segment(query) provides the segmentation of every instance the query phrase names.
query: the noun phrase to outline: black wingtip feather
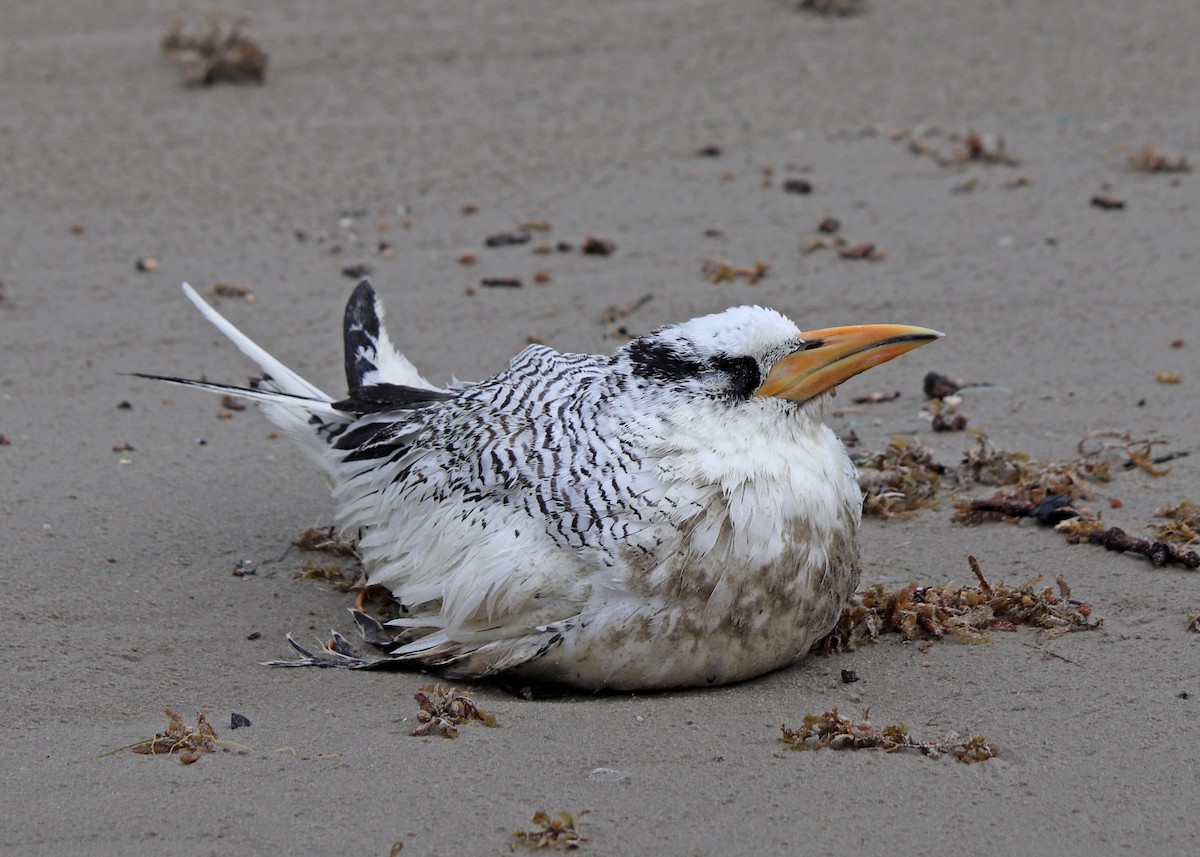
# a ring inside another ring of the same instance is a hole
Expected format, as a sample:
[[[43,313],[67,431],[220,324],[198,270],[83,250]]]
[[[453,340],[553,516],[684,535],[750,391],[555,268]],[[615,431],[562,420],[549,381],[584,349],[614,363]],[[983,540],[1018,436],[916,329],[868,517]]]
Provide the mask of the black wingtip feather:
[[[376,365],[368,355],[375,355],[379,336],[380,322],[376,308],[376,298],[374,290],[369,280],[364,279],[355,288],[346,305],[344,320],[344,338],[345,370],[348,389],[354,390],[362,386],[365,374],[375,369]]]

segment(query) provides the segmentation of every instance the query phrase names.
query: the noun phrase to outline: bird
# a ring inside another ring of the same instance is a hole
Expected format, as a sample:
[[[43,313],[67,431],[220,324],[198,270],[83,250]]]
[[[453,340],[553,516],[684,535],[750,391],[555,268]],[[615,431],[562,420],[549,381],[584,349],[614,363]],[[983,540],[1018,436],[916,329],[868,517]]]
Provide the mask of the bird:
[[[292,371],[235,327],[184,282],[184,295],[263,372],[247,387],[157,375],[144,377],[250,398],[273,424],[313,459],[328,478],[341,531],[355,536],[368,585],[391,593],[391,618],[381,621],[355,608],[360,633],[380,654],[367,654],[340,634],[315,652],[288,638],[302,658],[282,665],[411,666],[457,680],[496,679],[592,690],[635,691],[725,685],[795,664],[833,627],[859,584],[862,498],[854,466],[825,418],[838,383],[942,336],[939,331],[897,323],[803,330],[776,310],[747,305],[657,328],[604,355],[559,352],[543,344],[529,345],[487,380],[434,385],[394,347],[383,324],[384,309],[369,280],[363,280],[347,301],[343,324],[347,396],[335,399]]]

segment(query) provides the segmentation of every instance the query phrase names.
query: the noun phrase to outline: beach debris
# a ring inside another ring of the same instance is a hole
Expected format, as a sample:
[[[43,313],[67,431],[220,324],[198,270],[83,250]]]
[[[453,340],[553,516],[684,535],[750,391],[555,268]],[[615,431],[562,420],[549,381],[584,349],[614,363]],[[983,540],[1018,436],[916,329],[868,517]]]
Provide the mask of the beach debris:
[[[843,669],[841,672],[841,681],[845,684],[855,683],[860,681],[860,677],[856,670],[850,669]]]
[[[149,273],[156,272],[159,268],[159,263],[156,259],[148,257],[142,257],[135,260],[135,268],[138,272]]]
[[[255,298],[251,287],[247,285],[221,282],[216,282],[209,288],[208,292],[209,296],[217,299],[224,298],[231,298],[242,299],[248,302],[254,302]]]
[[[1091,621],[1091,605],[1071,598],[1071,590],[1062,575],[1056,576],[1056,587],[1042,587],[1040,576],[1034,576],[1018,587],[988,583],[975,557],[968,555],[968,563],[978,582],[977,587],[962,587],[952,584],[939,587],[920,586],[915,582],[894,590],[877,583],[855,596],[850,606],[844,609],[835,628],[812,648],[823,655],[838,651],[852,651],[886,633],[898,633],[907,641],[944,639],[948,635],[968,644],[991,643],[990,631],[1014,632],[1020,626],[1030,626],[1041,630],[1036,640],[1038,645],[1072,631],[1093,630],[1101,626],[1103,620]]]
[[[752,284],[756,284],[770,273],[770,265],[762,260],[757,261],[751,266],[739,266],[726,262],[707,258],[703,260],[701,271],[706,279],[713,283],[721,283],[732,282],[740,278],[746,280]]]
[[[589,813],[589,808],[574,814],[564,811],[552,816],[542,809],[533,814],[532,821],[536,828],[528,831],[520,829],[513,831],[510,850],[514,851],[524,845],[534,851],[550,848],[576,849],[589,840],[579,832],[576,825],[577,819]]]
[[[167,755],[176,754],[182,764],[188,765],[197,761],[205,754],[214,752],[218,737],[203,713],[199,713],[196,728],[186,727],[181,717],[169,709],[163,711],[170,721],[165,731],[157,733],[154,738],[132,745],[131,750],[135,753],[146,755]]]
[[[924,376],[923,383],[923,389],[927,398],[936,399],[944,399],[957,393],[963,385],[945,375],[931,371]]]
[[[218,13],[214,12],[208,16],[208,23],[191,26],[182,12],[174,15],[160,43],[161,52],[170,59],[183,64],[185,84],[193,86],[208,86],[218,83],[263,83],[268,57],[259,44],[240,31],[246,20],[239,20],[228,26],[224,25]]]
[[[948,415],[939,411],[933,414],[931,421],[931,427],[934,432],[947,432],[962,431],[966,429],[968,424],[967,417],[961,414],[953,415]]]
[[[487,247],[492,248],[521,245],[529,242],[532,237],[531,233],[527,229],[522,231],[512,231],[494,234],[486,237],[484,242]]]
[[[610,305],[601,313],[600,321],[605,324],[613,324],[622,320],[629,315],[654,299],[652,294],[646,294],[624,305]]]
[[[1165,384],[1178,384],[1181,380],[1180,374],[1176,372],[1160,372],[1156,374],[1155,379],[1158,383]]]
[[[1063,463],[1046,462],[1033,458],[1027,454],[995,448],[986,434],[980,433],[976,435],[976,447],[965,452],[958,471],[966,479],[982,485],[999,486],[1017,486],[1016,496],[1037,503],[1049,494],[1063,494],[1073,499],[1089,499],[1092,495],[1091,482],[1108,482],[1111,478],[1111,461],[1099,454],[1090,454],[1080,445],[1081,459]]]
[[[860,488],[864,496],[863,515],[872,515],[884,518],[911,517],[920,509],[936,508],[939,502],[938,492],[946,467],[934,461],[931,451],[918,441],[894,436],[882,451],[855,457]]]
[[[803,195],[811,194],[813,190],[813,184],[807,179],[793,177],[785,180],[782,184],[783,191],[787,193]]]
[[[1191,166],[1185,157],[1172,158],[1163,153],[1152,142],[1146,141],[1135,155],[1129,155],[1130,166],[1134,171],[1148,173],[1186,173],[1191,172]]]
[[[848,17],[863,14],[866,10],[866,0],[800,0],[797,4],[797,9],[824,16]]]
[[[999,748],[980,735],[970,738],[963,738],[954,732],[949,732],[942,739],[916,740],[909,733],[907,725],[903,723],[877,728],[867,720],[869,709],[857,720],[841,715],[836,707],[819,715],[805,714],[802,728],[793,729],[781,724],[782,740],[795,750],[819,750],[825,748],[839,750],[880,749],[888,753],[904,750],[915,750],[927,756],[936,758],[948,752],[963,763],[982,762],[1000,755]]]
[[[356,543],[343,537],[336,527],[331,526],[326,528],[310,527],[291,543],[301,550],[308,552],[319,551],[328,553],[332,555],[358,559],[358,555]]]
[[[1192,613],[1189,613],[1187,617],[1188,621],[1187,630],[1191,632],[1200,633],[1200,611]]]
[[[247,409],[246,400],[230,394],[223,394],[220,400],[221,406],[230,411],[243,411]]]
[[[723,155],[723,150],[720,146],[714,145],[706,145],[696,150],[695,155],[697,157],[710,158],[717,158]]]
[[[1072,544],[1087,543],[1099,545],[1111,551],[1136,553],[1146,557],[1154,566],[1179,565],[1190,570],[1200,569],[1200,555],[1195,551],[1185,551],[1177,545],[1163,541],[1155,541],[1134,537],[1117,527],[1105,527],[1100,521],[1084,518],[1078,518],[1060,523],[1055,529],[1067,536],[1067,541]]]
[[[874,404],[892,401],[901,397],[901,391],[894,391],[892,392],[873,392],[866,395],[852,398],[852,404]]]
[[[230,727],[232,731],[240,728],[249,727],[252,725],[251,721],[246,716],[232,711]]]
[[[653,299],[653,295],[646,294],[625,305],[610,305],[600,314],[600,320],[606,327],[606,336],[613,338],[629,339],[632,335],[628,326],[622,323],[624,318]]]
[[[340,592],[349,592],[360,588],[364,577],[361,568],[357,567],[349,572],[342,566],[335,564],[322,564],[308,560],[303,568],[294,573],[293,579],[313,580],[335,586]]]
[[[480,279],[480,286],[488,288],[522,288],[523,282],[519,277],[488,277]]]
[[[369,264],[361,263],[350,263],[341,267],[340,271],[341,275],[349,279],[359,280],[370,276],[373,270]]]
[[[1126,470],[1139,468],[1155,477],[1161,477],[1169,474],[1171,469],[1155,467],[1188,453],[1180,452],[1157,456],[1152,455],[1154,447],[1166,443],[1164,439],[1135,438],[1131,433],[1108,430],[1092,431],[1078,442],[1077,449],[1084,457],[1084,461],[1095,466],[1105,465],[1110,468],[1123,455],[1125,459],[1120,465]]]
[[[817,233],[810,236],[801,247],[801,254],[808,255],[818,250],[832,248],[838,251],[839,257],[852,260],[880,261],[886,257],[886,253],[873,242],[861,242],[853,243],[840,233],[841,223],[837,218],[826,216],[818,223]]]
[[[1126,203],[1122,200],[1107,194],[1099,193],[1092,196],[1090,200],[1091,206],[1104,210],[1122,210],[1126,207]]]
[[[473,265],[477,262],[477,255],[472,251],[464,251],[458,255],[458,263],[465,266]]]
[[[533,277],[534,282],[540,284],[546,284],[552,282],[553,277],[552,272],[548,269],[543,268],[535,271]]]
[[[972,129],[961,139],[962,149],[948,159],[947,163],[951,165],[969,162],[991,165],[996,164],[1000,165],[1015,166],[1020,162],[1007,153],[1005,147],[1005,140],[1003,136],[984,135]]]
[[[475,703],[470,694],[461,691],[457,688],[448,688],[440,684],[428,684],[420,687],[414,696],[420,707],[417,716],[420,725],[409,734],[413,736],[429,736],[434,730],[444,738],[456,738],[458,734],[457,726],[472,720],[478,720],[488,727],[494,727],[497,722],[495,716],[487,713]]]
[[[1031,185],[1034,181],[1031,177],[1025,174],[1018,173],[1007,179],[1004,183],[1004,187],[1008,189],[1014,189]]]
[[[932,145],[917,138],[937,135],[941,133],[940,129],[923,127],[915,129],[903,128],[893,130],[889,135],[892,140],[906,143],[910,152],[915,155],[928,157],[940,166],[947,168],[959,167],[968,164],[1017,166],[1020,161],[1007,152],[1004,136],[985,134],[969,129],[964,135],[953,131],[945,136],[952,142],[960,144],[959,148],[947,155],[940,152]]]
[[[882,249],[872,242],[863,242],[854,245],[839,248],[838,253],[840,258],[855,260],[881,261],[886,255]]]
[[[615,243],[610,240],[600,238],[588,235],[580,245],[580,252],[586,255],[609,256],[613,255],[617,249]]]
[[[1170,519],[1165,524],[1148,526],[1154,533],[1158,540],[1187,545],[1200,543],[1200,504],[1185,501],[1174,507],[1165,506],[1157,509],[1154,517]]]

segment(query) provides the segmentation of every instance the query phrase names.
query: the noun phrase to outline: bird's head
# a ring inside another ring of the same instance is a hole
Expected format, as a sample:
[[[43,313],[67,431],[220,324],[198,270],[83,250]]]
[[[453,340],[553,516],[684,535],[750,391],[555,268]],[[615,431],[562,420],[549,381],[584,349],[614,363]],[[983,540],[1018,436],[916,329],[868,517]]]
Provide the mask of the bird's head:
[[[762,397],[802,404],[816,399],[850,377],[942,336],[938,331],[908,325],[872,324],[803,331],[779,312],[756,306],[743,306],[662,328],[630,342],[625,349],[634,374],[651,381],[679,388],[692,394],[731,401],[748,401]]]

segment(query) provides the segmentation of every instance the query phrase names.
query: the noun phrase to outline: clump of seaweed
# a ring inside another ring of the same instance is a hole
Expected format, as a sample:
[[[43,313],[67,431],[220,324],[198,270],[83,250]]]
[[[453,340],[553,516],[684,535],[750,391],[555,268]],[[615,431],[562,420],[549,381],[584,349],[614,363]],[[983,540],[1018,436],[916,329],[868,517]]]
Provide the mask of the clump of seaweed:
[[[1137,154],[1129,156],[1130,166],[1134,171],[1148,173],[1186,173],[1191,172],[1191,166],[1184,156],[1173,158],[1163,153],[1152,143],[1148,141],[1142,145]]]
[[[1077,448],[1083,457],[1082,462],[1097,468],[1105,467],[1110,470],[1113,464],[1120,462],[1125,470],[1140,468],[1156,478],[1170,474],[1170,468],[1160,468],[1156,466],[1177,456],[1170,454],[1157,457],[1153,455],[1154,447],[1167,442],[1161,439],[1135,438],[1131,433],[1106,430],[1092,432],[1078,442]]]
[[[208,17],[207,25],[190,26],[182,13],[173,17],[160,44],[162,54],[184,65],[185,82],[192,86],[209,86],[220,82],[239,83],[260,83],[264,81],[268,57],[259,45],[240,31],[245,21],[238,21],[228,27],[224,25],[216,11]]]
[[[987,631],[1015,631],[1019,625],[1041,628],[1037,644],[1075,630],[1095,630],[1103,620],[1091,621],[1091,605],[1071,598],[1071,590],[1062,575],[1056,576],[1056,587],[1041,587],[1041,577],[1032,577],[1019,587],[1009,587],[1003,583],[989,584],[974,556],[968,556],[968,562],[979,583],[979,587],[960,587],[953,584],[939,587],[919,586],[914,582],[895,590],[877,583],[855,597],[855,603],[844,609],[835,628],[813,648],[824,655],[836,651],[851,651],[885,633],[899,633],[906,640],[940,640],[949,635],[963,642],[973,644],[993,642]]]
[[[338,558],[346,558],[359,561],[356,543],[341,536],[335,527],[322,528],[310,527],[291,543],[301,550],[307,552],[322,552]],[[361,589],[366,581],[360,563],[349,569],[337,564],[323,564],[309,560],[302,569],[295,573],[294,579],[314,580],[332,585],[345,592]]]
[[[1023,453],[996,449],[985,434],[978,434],[976,448],[965,452],[961,467],[964,478],[983,485],[1001,486],[1018,485],[1019,491],[1036,501],[1049,494],[1065,495],[1073,499],[1087,499],[1091,497],[1090,482],[1107,482],[1111,477],[1111,462],[1098,456],[1086,454],[1079,460],[1061,463],[1045,462]]]
[[[361,568],[355,568],[349,574],[343,566],[335,564],[321,564],[308,560],[304,567],[294,574],[294,579],[313,580],[335,586],[340,592],[350,592],[360,588],[364,580]]]
[[[702,272],[709,281],[715,283],[721,283],[732,282],[740,278],[747,280],[751,284],[756,284],[769,274],[771,265],[761,260],[756,261],[752,266],[739,266],[726,262],[706,258],[702,264]]]
[[[355,542],[342,537],[335,527],[321,528],[311,527],[291,542],[301,550],[308,552],[319,551],[328,553],[335,556],[358,558],[357,547]]]
[[[1155,517],[1169,519],[1166,523],[1159,525],[1151,525],[1147,528],[1152,530],[1158,540],[1187,545],[1200,543],[1200,504],[1185,501],[1174,507],[1164,506],[1155,511]]]
[[[552,816],[542,809],[533,814],[532,821],[538,827],[529,831],[518,829],[513,832],[509,850],[515,851],[523,845],[533,850],[552,848],[576,849],[589,840],[578,831],[575,820],[591,811],[586,809],[576,814],[564,811]]]
[[[868,710],[857,720],[841,715],[836,707],[819,715],[805,715],[802,727],[797,730],[781,724],[782,739],[791,749],[815,751],[826,748],[837,750],[880,749],[888,753],[904,750],[915,750],[924,755],[936,758],[950,752],[961,762],[968,763],[983,761],[1000,756],[999,748],[980,735],[965,739],[951,731],[940,740],[935,739],[920,741],[913,738],[904,723],[877,728],[867,720]]]
[[[883,450],[857,460],[859,484],[864,496],[864,514],[886,518],[911,516],[921,509],[936,508],[938,504],[938,489],[947,468],[933,460],[932,453],[918,441],[896,437],[891,439]]]
[[[203,755],[213,752],[218,739],[217,734],[202,712],[198,717],[195,729],[186,726],[180,716],[168,709],[163,712],[169,719],[168,728],[163,732],[156,733],[154,738],[133,745],[130,749],[135,753],[147,755],[164,755],[177,754],[181,763],[187,765],[198,761]]]
[[[484,712],[469,695],[456,688],[447,688],[439,683],[421,686],[414,696],[420,707],[417,716],[420,725],[409,734],[413,736],[429,736],[434,730],[444,738],[455,738],[458,734],[457,726],[473,719],[478,720],[488,727],[494,727],[497,722],[495,716]]]

